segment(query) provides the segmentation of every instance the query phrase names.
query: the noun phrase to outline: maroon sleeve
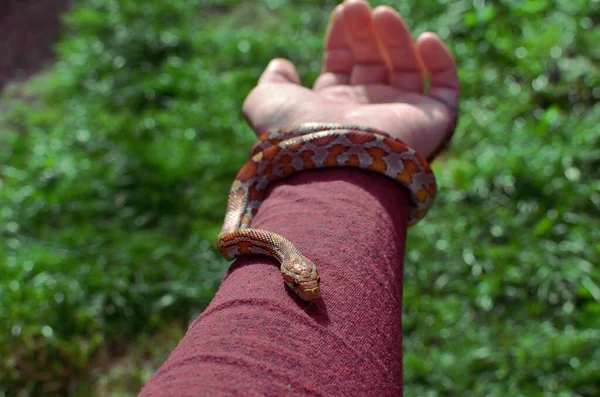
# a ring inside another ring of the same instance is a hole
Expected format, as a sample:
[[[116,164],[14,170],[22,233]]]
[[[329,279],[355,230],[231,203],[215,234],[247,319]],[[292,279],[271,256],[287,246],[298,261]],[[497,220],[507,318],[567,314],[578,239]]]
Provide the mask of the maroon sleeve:
[[[299,173],[272,187],[253,222],[253,226],[281,234],[293,242],[305,255],[316,263],[321,275],[322,298],[310,307],[285,286],[276,261],[264,256],[247,256],[236,261],[226,275],[215,297],[204,313],[195,320],[178,346],[141,392],[141,396],[288,396],[295,395],[318,396],[399,396],[402,392],[401,306],[403,261],[409,199],[408,194],[401,186],[379,174],[355,169],[330,169]]]

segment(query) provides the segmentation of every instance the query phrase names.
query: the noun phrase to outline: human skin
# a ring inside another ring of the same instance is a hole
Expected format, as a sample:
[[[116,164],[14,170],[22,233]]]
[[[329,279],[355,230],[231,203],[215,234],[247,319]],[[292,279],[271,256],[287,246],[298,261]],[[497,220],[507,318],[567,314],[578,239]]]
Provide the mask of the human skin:
[[[381,397],[402,395],[402,277],[409,202],[407,191],[394,181],[372,172],[346,168],[301,172],[277,183],[270,189],[251,226],[283,235],[318,266],[321,276],[321,298],[309,306],[285,286],[276,263],[267,256],[244,255],[233,263],[209,307],[190,326],[181,342],[141,392],[140,396],[358,396]],[[350,0],[334,9],[327,32],[322,73],[312,89],[302,87],[294,65],[282,59],[275,59],[269,64],[243,105],[244,114],[257,134],[268,130],[310,122],[329,122],[364,125],[385,131],[403,140],[426,157],[435,152],[452,127],[459,87],[455,62],[436,35],[424,32],[415,44],[397,12],[385,7],[371,9],[366,1]],[[423,85],[428,75],[431,89],[424,94]]]
[[[429,32],[423,33],[414,41],[399,13],[383,5],[372,10],[366,0],[346,0],[332,11],[326,35],[322,71],[312,89],[303,87],[295,66],[285,59],[273,59],[243,104],[244,115],[257,134],[282,127],[310,122],[329,122],[364,125],[384,131],[404,141],[426,158],[435,151],[453,125],[459,97],[459,84],[456,63],[446,47],[437,35]],[[427,93],[424,92],[424,79],[429,78],[430,87]]]

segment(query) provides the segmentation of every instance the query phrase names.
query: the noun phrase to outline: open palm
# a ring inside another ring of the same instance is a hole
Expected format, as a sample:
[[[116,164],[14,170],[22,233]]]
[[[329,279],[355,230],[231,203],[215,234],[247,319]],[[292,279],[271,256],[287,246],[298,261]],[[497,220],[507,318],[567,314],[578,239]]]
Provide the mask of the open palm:
[[[284,59],[276,59],[271,62],[244,103],[244,114],[256,132],[261,133],[268,130],[310,122],[327,122],[368,126],[387,132],[403,140],[424,156],[429,157],[440,145],[453,125],[459,94],[459,83],[454,60],[439,38],[434,33],[424,33],[414,43],[410,32],[397,12],[388,7],[377,7],[372,11],[365,0],[347,0],[333,11],[327,31],[322,72],[312,89],[303,87],[294,65]],[[424,89],[425,76],[429,77],[430,87],[426,95]]]

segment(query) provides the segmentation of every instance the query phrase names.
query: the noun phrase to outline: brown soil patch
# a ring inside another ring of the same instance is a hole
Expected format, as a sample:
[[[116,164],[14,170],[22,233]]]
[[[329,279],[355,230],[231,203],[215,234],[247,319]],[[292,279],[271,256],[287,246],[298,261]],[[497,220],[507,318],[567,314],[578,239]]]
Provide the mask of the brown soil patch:
[[[52,58],[52,45],[57,40],[60,26],[60,14],[70,6],[72,0],[0,0],[0,90],[8,81],[24,79],[42,69]]]

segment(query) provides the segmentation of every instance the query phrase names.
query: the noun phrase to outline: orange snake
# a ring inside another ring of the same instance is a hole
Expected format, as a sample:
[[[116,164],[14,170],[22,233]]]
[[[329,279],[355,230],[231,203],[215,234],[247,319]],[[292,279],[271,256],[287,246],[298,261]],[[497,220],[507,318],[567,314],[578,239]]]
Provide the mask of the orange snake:
[[[403,142],[380,131],[365,127],[310,123],[295,128],[279,130],[261,135],[250,151],[250,159],[239,172],[231,187],[225,219],[217,241],[218,249],[228,261],[241,255],[262,254],[275,258],[280,264],[280,269],[286,284],[304,300],[313,301],[320,297],[320,278],[315,264],[304,256],[291,242],[280,235],[263,230],[248,228],[262,202],[268,187],[277,181],[299,171],[313,169],[337,167],[355,167],[380,173],[398,182],[408,190],[413,204],[409,212],[409,225],[413,225],[423,218],[433,203],[436,192],[436,180],[427,161]]]

